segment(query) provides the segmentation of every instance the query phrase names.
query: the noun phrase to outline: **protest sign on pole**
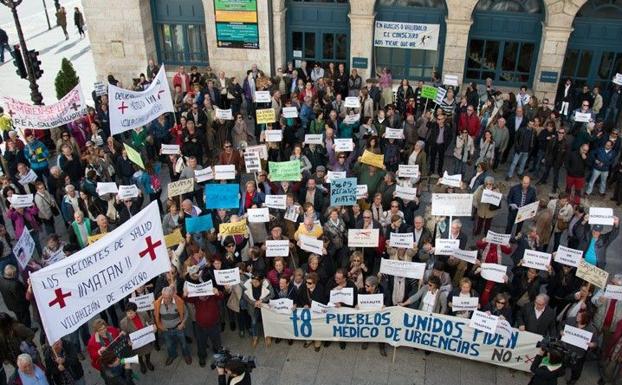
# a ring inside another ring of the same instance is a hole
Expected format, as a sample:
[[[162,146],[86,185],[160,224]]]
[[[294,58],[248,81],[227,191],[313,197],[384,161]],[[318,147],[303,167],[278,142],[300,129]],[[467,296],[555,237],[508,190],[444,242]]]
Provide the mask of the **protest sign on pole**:
[[[493,244],[498,244],[504,246],[509,246],[510,244],[511,234],[502,234],[494,232],[490,230],[487,233],[486,237],[486,241]]]
[[[244,158],[246,170],[249,173],[260,172],[261,170],[261,163],[260,158],[258,153],[250,152],[245,152],[244,154]]]
[[[612,226],[614,222],[614,214],[612,208],[598,207],[590,207],[589,212],[588,223],[591,225],[595,225],[595,224]]]
[[[35,242],[30,233],[30,229],[24,228],[23,232],[13,248],[13,253],[18,262],[21,269],[24,270],[29,261],[30,261],[35,250]]]
[[[438,193],[432,193],[432,215],[439,216],[450,216],[454,217],[461,216],[471,216],[473,194],[460,194]]]
[[[274,162],[270,161],[269,164],[270,180],[274,182],[283,181],[301,181],[301,164],[299,160],[290,160],[292,161],[278,162]]]
[[[379,229],[375,228],[376,229],[348,229],[348,247],[372,247],[377,248],[379,241]]]
[[[128,299],[129,301],[135,303],[137,306],[137,311],[142,312],[152,310],[154,309],[154,293],[148,293],[140,296],[130,297]]]
[[[515,221],[515,223],[519,223],[532,218],[536,216],[539,206],[539,201],[536,200],[535,202],[528,204],[518,208],[517,215]]]
[[[237,266],[236,268],[219,270],[213,270],[216,283],[219,285],[235,285],[240,283],[240,274],[239,269]]]
[[[259,124],[265,124],[272,123],[276,122],[275,110],[272,108],[269,108],[265,109],[260,109],[256,110],[256,123]]]
[[[194,178],[189,178],[187,179],[181,179],[175,182],[170,182],[167,187],[168,197],[171,198],[187,193],[194,191]]]
[[[380,269],[380,273],[393,276],[403,277],[415,279],[422,279],[425,272],[426,265],[425,263],[411,262],[407,261],[395,260],[383,258],[381,261]]]
[[[239,202],[240,196],[239,189],[239,185],[231,183],[229,184],[207,184],[204,188],[206,209],[222,209],[239,208]]]
[[[266,257],[287,257],[289,254],[289,249],[290,245],[289,240],[265,240],[266,252]]]
[[[351,206],[356,203],[357,183],[357,178],[345,178],[341,179],[335,179],[331,181],[330,190],[330,202],[331,206]]]
[[[609,273],[606,271],[588,263],[584,259],[580,259],[576,272],[576,276],[600,288],[605,288],[608,279]]]
[[[437,88],[433,86],[427,85],[423,85],[421,92],[421,96],[422,98],[431,99],[435,99],[437,94]]]
[[[447,92],[447,90],[446,89],[442,87],[438,87],[437,91],[436,96],[434,99],[434,101],[437,105],[441,105],[442,104],[444,99]]]

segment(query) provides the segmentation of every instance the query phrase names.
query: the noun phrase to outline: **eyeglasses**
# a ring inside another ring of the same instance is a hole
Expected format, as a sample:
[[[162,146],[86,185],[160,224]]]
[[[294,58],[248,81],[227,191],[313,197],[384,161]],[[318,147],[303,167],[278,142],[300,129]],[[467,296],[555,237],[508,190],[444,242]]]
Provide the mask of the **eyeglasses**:
[[[505,305],[507,303],[504,301],[496,301],[497,304],[500,304]]]
[[[589,107],[589,104],[582,104],[582,106],[587,107]]]
[[[306,281],[306,284],[308,285],[312,285],[315,283],[312,281]]]

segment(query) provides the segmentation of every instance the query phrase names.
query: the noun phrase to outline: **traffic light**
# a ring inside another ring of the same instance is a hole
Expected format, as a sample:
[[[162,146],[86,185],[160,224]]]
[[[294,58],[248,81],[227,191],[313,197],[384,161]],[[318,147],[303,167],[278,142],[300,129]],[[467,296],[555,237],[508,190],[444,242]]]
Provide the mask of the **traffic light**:
[[[38,59],[39,52],[35,50],[30,50],[27,52],[28,56],[28,60],[33,72],[35,79],[39,79],[42,75],[44,71],[40,68],[41,63]]]
[[[14,45],[13,47],[14,51],[13,53],[14,59],[13,63],[17,69],[16,74],[22,78],[24,79],[28,77],[27,72],[24,61],[22,55],[21,50],[19,45]]]

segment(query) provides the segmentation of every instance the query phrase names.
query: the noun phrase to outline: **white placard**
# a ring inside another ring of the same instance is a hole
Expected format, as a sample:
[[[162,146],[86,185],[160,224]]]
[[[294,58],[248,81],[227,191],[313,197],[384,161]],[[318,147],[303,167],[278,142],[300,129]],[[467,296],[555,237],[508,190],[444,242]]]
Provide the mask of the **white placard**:
[[[436,238],[435,241],[434,255],[453,255],[454,250],[459,249],[459,245],[460,241],[457,239],[450,239]]]
[[[240,276],[239,269],[237,266],[236,268],[220,270],[213,270],[216,284],[221,285],[235,285],[240,283]]]
[[[614,217],[613,208],[597,207],[590,207],[589,212],[588,224],[592,225],[596,224],[612,226],[614,222]]]
[[[410,201],[415,199],[416,198],[417,188],[411,187],[405,187],[398,185],[397,184],[395,191],[395,197],[398,197],[404,200]]]
[[[293,222],[297,222],[300,214],[301,206],[296,204],[294,204],[294,205],[288,208],[286,208],[286,211],[284,216],[286,220]]]
[[[496,192],[492,190],[486,189],[485,188],[482,190],[481,203],[486,203],[491,204],[495,206],[499,206],[503,195],[501,192]]]
[[[271,98],[270,91],[257,91],[256,89],[255,94],[255,102],[258,103],[269,103],[271,102]]]
[[[245,151],[244,156],[246,171],[249,173],[260,172],[261,170],[261,162],[259,156],[259,154],[254,152],[246,152]]]
[[[289,314],[293,311],[294,305],[293,300],[292,300],[288,298],[279,298],[281,299],[270,300],[269,303],[270,308],[274,311],[281,314]]]
[[[574,118],[575,122],[582,122],[587,123],[591,121],[592,119],[592,114],[588,112],[586,113],[579,112],[575,112],[575,114]]]
[[[245,152],[254,152],[259,154],[260,159],[265,160],[269,159],[268,158],[268,153],[267,146],[266,144],[263,144],[259,145],[246,147]]]
[[[569,248],[564,246],[560,245],[556,253],[555,252],[554,260],[559,263],[570,266],[574,267],[578,266],[580,261],[583,257],[583,251]]]
[[[97,184],[96,191],[99,195],[100,196],[110,193],[111,194],[117,194],[118,192],[118,188],[116,183],[114,182],[98,182]]]
[[[138,187],[134,184],[130,185],[119,185],[118,188],[118,196],[120,200],[129,199],[138,197],[139,193],[139,191]]]
[[[401,178],[418,178],[420,174],[419,169],[419,165],[406,165],[400,164],[399,166],[398,164],[398,169],[397,176]]]
[[[136,304],[138,312],[143,312],[145,311],[154,310],[154,293],[148,293],[143,295],[134,297],[129,297],[128,300]]]
[[[322,255],[324,246],[323,245],[323,241],[304,235],[300,235],[299,238],[300,248],[303,250],[308,251],[315,254]]]
[[[348,229],[348,247],[372,247],[377,248],[379,241],[379,229]]]
[[[266,223],[270,221],[269,208],[265,207],[266,208],[254,208],[256,209],[251,208],[247,209],[247,214],[248,222],[251,223]]]
[[[323,143],[323,134],[306,134],[304,140],[305,144],[313,144],[322,145]]]
[[[230,180],[235,179],[236,175],[236,172],[235,165],[215,165],[214,168],[214,179],[219,180]]]
[[[462,176],[461,174],[449,175],[446,170],[440,180],[440,183],[447,186],[460,188],[462,184]]]
[[[608,284],[605,289],[605,293],[603,295],[604,297],[617,300],[622,300],[622,286],[616,285]]]
[[[444,74],[443,77],[443,83],[444,85],[458,87],[459,85],[459,79],[458,75],[446,74]]]
[[[358,97],[352,96],[354,97],[346,97],[344,102],[344,106],[347,108],[360,108],[360,101]]]
[[[327,183],[331,184],[333,180],[338,179],[342,179],[346,178],[346,171],[334,171],[328,170],[325,178]]]
[[[514,333],[514,329],[510,323],[506,320],[500,317],[498,321],[497,326],[496,333],[500,335],[504,338],[508,340],[510,340],[512,336]]]
[[[461,260],[474,264],[477,259],[478,254],[478,250],[468,250],[454,249],[452,252],[452,256]]]
[[[440,24],[407,23],[390,21],[382,21],[378,20],[375,22],[374,35],[374,46],[379,47],[425,50],[437,50],[440,30]]]
[[[434,100],[434,103],[438,104],[436,105],[441,105],[446,95],[447,91],[446,89],[442,87],[438,87],[437,90],[437,94]]]
[[[285,210],[286,208],[286,202],[287,196],[285,195],[266,195],[265,198],[265,204],[268,208]]]
[[[387,127],[385,130],[385,135],[383,136],[387,139],[404,139],[404,130],[402,129],[391,128]]]
[[[337,288],[330,291],[330,297],[329,302],[333,304],[341,303],[350,306],[354,305],[354,288],[348,287],[338,289]]]
[[[388,259],[381,259],[380,273],[393,276],[403,277],[415,279],[422,279],[425,272],[426,264],[422,263],[405,261]]]
[[[379,310],[383,308],[384,304],[384,294],[358,294],[357,298],[358,304],[358,309],[365,310]]]
[[[524,252],[522,266],[529,268],[533,268],[539,270],[547,271],[550,264],[551,258],[551,254],[549,253],[542,252],[526,249]]]
[[[618,85],[622,85],[622,74],[618,73],[617,72],[613,80],[613,83]]]
[[[212,281],[208,279],[208,281],[196,284],[186,281],[184,282],[184,286],[187,290],[187,297],[191,297],[210,296],[214,295],[214,290]]]
[[[343,139],[334,139],[334,151],[337,152],[349,152],[353,151],[354,147],[354,143],[351,138]]]
[[[571,326],[566,323],[561,340],[561,341],[580,348],[584,350],[587,350],[592,339],[593,333],[576,327]]]
[[[266,250],[266,257],[287,257],[289,254],[289,247],[290,243],[289,240],[265,240]]]
[[[31,259],[33,254],[36,247],[35,242],[30,233],[30,229],[24,228],[23,232],[13,248],[13,253],[17,260],[22,270],[24,270]]]
[[[519,223],[532,218],[536,216],[539,206],[539,201],[537,200],[534,202],[518,208],[517,214],[516,218],[515,223]]]
[[[316,301],[312,300],[311,308],[311,312],[313,313],[320,314],[324,314],[331,310],[333,306],[325,305]]]
[[[100,96],[107,95],[107,90],[108,92],[107,86],[104,82],[98,81],[94,83],[94,89],[96,96]]]
[[[265,138],[266,142],[281,142],[283,138],[283,131],[281,130],[276,130],[272,129],[270,130],[266,130],[264,131],[265,135]]]
[[[296,107],[283,107],[282,110],[281,109],[284,118],[297,118],[298,116],[298,111]]]
[[[143,328],[131,333],[129,333],[129,337],[131,342],[132,349],[136,350],[156,340],[155,334],[154,325],[148,325]]]
[[[161,154],[165,155],[169,155],[180,154],[180,146],[176,144],[161,144]]]
[[[432,215],[437,216],[471,216],[472,204],[473,197],[472,194],[460,194],[438,193],[432,193]]]
[[[349,114],[344,118],[343,123],[349,125],[354,124],[360,120],[360,114]]]
[[[494,232],[490,230],[489,230],[486,236],[486,241],[493,244],[496,244],[504,246],[509,246],[510,244],[511,234],[502,234]]]
[[[199,170],[195,169],[194,172],[197,184],[205,181],[212,180],[214,179],[214,175],[213,170],[210,166]]]
[[[492,334],[496,334],[497,326],[499,318],[498,316],[491,315],[479,310],[474,310],[472,316],[470,320],[469,327],[478,330]]]
[[[34,204],[33,199],[34,196],[31,194],[12,194],[10,198],[9,196],[9,201],[12,207],[16,209],[19,208],[31,207]]]
[[[293,50],[293,57],[296,58],[301,58],[302,56],[302,50]]]
[[[413,247],[414,243],[414,233],[396,233],[390,232],[390,247],[400,248],[404,248],[409,249]]]
[[[215,108],[215,117],[216,119],[227,120],[233,120],[232,111],[231,109],[222,110],[222,109]]]
[[[490,263],[481,263],[481,277],[487,280],[499,283],[505,283],[505,280],[507,272],[507,266],[498,264]]]
[[[473,311],[477,310],[479,301],[479,297],[463,297],[459,295],[454,295],[452,298],[452,309],[454,312],[463,311]]]

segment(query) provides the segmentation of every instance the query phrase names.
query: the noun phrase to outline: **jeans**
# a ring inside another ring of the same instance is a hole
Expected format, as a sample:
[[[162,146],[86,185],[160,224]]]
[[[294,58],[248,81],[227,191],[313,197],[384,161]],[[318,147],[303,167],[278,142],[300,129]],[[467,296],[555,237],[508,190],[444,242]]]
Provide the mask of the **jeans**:
[[[586,189],[586,194],[591,194],[595,183],[600,176],[600,180],[599,193],[604,194],[606,190],[606,182],[608,175],[609,171],[604,171],[593,169],[591,177]]]
[[[507,175],[508,177],[512,177],[516,168],[517,164],[518,166],[517,173],[521,176],[524,172],[525,166],[528,159],[529,152],[515,152]]]
[[[550,171],[552,170],[553,172],[553,190],[557,190],[559,186],[559,173],[560,169],[559,167],[555,167],[552,165],[545,164],[544,167],[544,173],[540,179],[539,181],[544,182],[542,183],[547,183],[548,176]]]
[[[443,167],[446,149],[446,144],[442,143],[440,144],[432,143],[430,147],[430,153],[429,174],[433,174],[435,169],[436,159],[438,156],[438,161],[437,174],[442,176],[444,169]]]
[[[175,329],[162,331],[162,333],[166,347],[168,356],[170,358],[177,358],[177,341],[181,346],[182,354],[185,358],[191,356],[190,348],[185,339],[185,335],[183,330],[178,330],[176,327]]]
[[[508,211],[508,218],[505,231],[505,234],[509,234],[513,235],[514,234],[512,231],[517,216],[518,210],[514,210],[510,208]],[[520,232],[522,228],[522,226],[524,222],[521,222],[516,224],[516,230],[515,228],[516,233]]]
[[[454,163],[453,174],[459,174],[463,176],[463,179],[465,179],[466,163],[467,162],[464,162],[460,159],[454,157]]]
[[[208,337],[212,345],[212,350],[215,352],[219,351],[221,346],[220,327],[218,322],[211,327],[202,327],[197,324],[196,328],[197,348],[197,352],[199,360],[205,360],[207,357],[207,342]]]
[[[261,313],[260,309],[254,307],[254,304],[249,304],[248,314],[250,318],[251,323],[250,328],[250,334],[253,338],[258,336],[258,324],[261,320]]]
[[[616,122],[619,110],[619,109],[614,106],[609,106],[606,111],[605,114],[604,121],[606,124],[609,120],[610,118],[614,123]]]

